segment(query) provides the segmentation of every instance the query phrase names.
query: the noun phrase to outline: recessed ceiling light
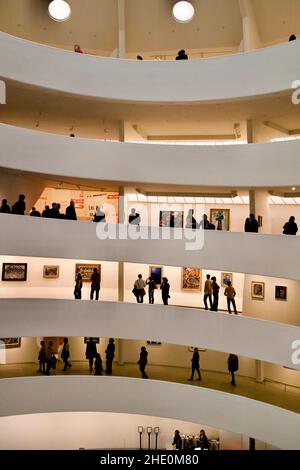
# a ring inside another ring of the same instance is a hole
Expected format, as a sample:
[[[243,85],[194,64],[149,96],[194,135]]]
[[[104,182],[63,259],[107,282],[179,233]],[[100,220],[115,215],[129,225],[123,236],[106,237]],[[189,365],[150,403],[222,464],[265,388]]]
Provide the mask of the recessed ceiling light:
[[[61,22],[65,21],[69,19],[71,15],[71,8],[69,4],[66,1],[62,0],[53,0],[49,5],[48,11],[51,18],[56,21]]]
[[[179,1],[174,5],[173,10],[173,15],[176,21],[183,23],[186,23],[192,20],[194,16],[195,12],[194,6],[189,2],[187,1]]]
[[[294,191],[297,189],[294,187],[291,188],[293,192]]]

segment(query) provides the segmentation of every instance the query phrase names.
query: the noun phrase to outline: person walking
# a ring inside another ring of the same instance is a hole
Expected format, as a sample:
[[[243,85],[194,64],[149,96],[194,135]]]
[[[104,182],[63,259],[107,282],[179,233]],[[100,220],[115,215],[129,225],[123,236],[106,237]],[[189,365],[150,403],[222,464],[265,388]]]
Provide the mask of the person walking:
[[[73,200],[72,201],[71,199],[70,204],[66,209],[66,219],[71,220],[77,221],[77,216],[75,206],[75,204]]]
[[[246,220],[245,219],[244,231],[247,232],[258,233],[258,222],[255,218],[255,216],[252,212]]]
[[[292,216],[288,219],[290,220],[286,223],[285,224],[283,228],[283,234],[288,235],[296,235],[298,231],[298,227],[295,221],[295,217],[293,216]]]
[[[206,274],[206,279],[204,287],[204,295],[203,299],[205,307],[205,310],[208,310],[207,299],[209,299],[210,308],[212,311],[212,283],[210,279],[210,274]]]
[[[145,347],[143,347],[145,346],[141,347],[140,358],[138,362],[139,366],[140,366],[140,370],[142,374],[142,378],[143,378],[147,379],[148,377],[145,371],[146,366],[148,362],[148,353]]]
[[[228,367],[228,369],[231,374],[232,380],[231,379],[231,384],[234,386],[236,386],[235,377],[235,372],[237,372],[239,368],[239,363],[238,356],[233,354],[230,354],[227,361]]]
[[[76,276],[76,281],[74,291],[74,296],[76,300],[81,300],[82,298],[82,290],[83,284],[82,277],[81,273],[78,272]]]
[[[99,300],[100,284],[100,273],[99,273],[97,268],[93,268],[93,273],[91,277],[91,285],[90,300],[93,300],[94,298],[94,292],[97,301]]]
[[[154,304],[154,292],[156,288],[156,284],[152,276],[148,276],[150,277],[146,280],[146,285],[148,285],[149,305],[150,304]]]
[[[146,283],[142,277],[142,274],[139,274],[137,279],[134,284],[134,288],[133,290],[135,297],[136,295],[137,303],[143,303],[144,301]]]
[[[238,313],[237,312],[235,300],[236,292],[230,281],[229,281],[227,286],[224,292],[224,294],[227,298],[227,305],[229,314],[231,314],[231,304],[232,304],[234,311],[234,312],[237,316]]]
[[[213,303],[212,310],[217,312],[218,311],[219,297],[219,293],[220,287],[217,283],[216,278],[214,275],[211,279],[212,283],[212,287]]]
[[[129,215],[129,219],[128,220],[129,224],[133,225],[137,225],[139,226],[141,221],[140,214],[136,212],[136,209],[132,207],[131,212]]]
[[[103,368],[102,363],[102,359],[100,353],[97,353],[95,359],[95,376],[102,376]]]
[[[115,354],[115,348],[114,339],[112,338],[110,338],[107,347],[106,352],[105,350],[106,356],[106,371],[105,371],[107,375],[112,375],[112,364]]]
[[[69,370],[72,366],[73,365],[69,362],[70,354],[70,347],[68,342],[68,338],[64,338],[64,343],[63,348],[61,353],[61,357],[64,363],[64,366],[63,371],[67,371],[67,367]]]
[[[193,215],[194,212],[193,209],[189,209],[188,214],[186,218],[186,228],[192,229],[196,229],[200,227],[199,226],[196,220]]]
[[[170,293],[170,285],[167,278],[165,277],[162,278],[162,283],[160,287],[162,295],[163,304],[166,305],[168,305],[168,302],[170,298],[169,291]]]
[[[182,439],[180,435],[180,431],[179,430],[175,430],[175,432],[173,440],[172,445],[175,446],[176,450],[181,450],[182,448]]]
[[[191,361],[192,363],[192,372],[191,377],[187,380],[192,381],[193,381],[195,370],[198,374],[198,381],[201,381],[200,364],[200,358],[199,351],[197,347],[195,347],[194,350],[193,356]]]
[[[2,202],[2,204],[0,208],[0,213],[4,213],[8,214],[12,211],[10,211],[10,207],[9,207],[7,199],[3,199]]]
[[[93,369],[94,358],[96,358],[97,353],[97,349],[96,344],[91,337],[87,342],[86,347],[86,354],[85,352],[86,357],[89,361],[89,365],[90,371],[91,373]]]
[[[47,368],[45,374],[49,376],[51,368],[53,368],[54,363],[54,359],[55,357],[53,353],[53,342],[51,341],[49,341],[48,346],[46,350],[46,360]]]
[[[25,199],[25,195],[20,193],[18,201],[12,206],[12,210],[11,213],[17,215],[23,215],[25,214],[26,206]]]
[[[42,372],[45,373],[46,363],[46,350],[45,341],[42,340],[40,343],[41,348],[40,349],[38,356],[39,365],[39,369],[38,372]]]

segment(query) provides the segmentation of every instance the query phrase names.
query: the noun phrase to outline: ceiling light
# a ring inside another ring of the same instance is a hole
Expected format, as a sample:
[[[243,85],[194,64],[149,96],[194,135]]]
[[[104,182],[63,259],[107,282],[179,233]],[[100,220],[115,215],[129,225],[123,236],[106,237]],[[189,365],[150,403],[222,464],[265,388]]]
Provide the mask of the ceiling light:
[[[48,9],[49,15],[52,19],[56,21],[61,22],[65,21],[69,19],[71,15],[71,8],[69,4],[66,1],[62,0],[52,0],[50,4]]]
[[[294,191],[297,189],[294,187],[291,188],[293,192]]]
[[[173,15],[176,21],[183,23],[186,23],[192,20],[194,16],[195,10],[193,6],[190,2],[186,1],[179,1],[174,5],[173,10]]]

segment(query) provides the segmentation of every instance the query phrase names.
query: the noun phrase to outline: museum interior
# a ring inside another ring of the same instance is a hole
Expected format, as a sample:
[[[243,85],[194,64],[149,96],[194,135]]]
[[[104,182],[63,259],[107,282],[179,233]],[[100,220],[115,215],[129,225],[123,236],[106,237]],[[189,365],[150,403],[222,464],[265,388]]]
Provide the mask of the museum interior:
[[[98,0],[0,0],[0,281],[0,450],[156,449],[179,450],[300,450],[300,273],[299,269],[300,177],[300,7],[300,0]]]

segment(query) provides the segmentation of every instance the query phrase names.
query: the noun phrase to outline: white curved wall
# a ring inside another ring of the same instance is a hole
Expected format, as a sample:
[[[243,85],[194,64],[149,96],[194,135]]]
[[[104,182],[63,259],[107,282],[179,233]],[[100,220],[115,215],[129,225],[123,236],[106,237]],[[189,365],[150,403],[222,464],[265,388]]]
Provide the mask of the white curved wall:
[[[138,414],[178,419],[195,423],[196,422],[253,437],[283,449],[300,449],[299,433],[300,421],[300,415],[277,407],[246,398],[203,388],[149,380],[108,377],[72,377],[55,377],[8,379],[1,379],[0,386],[0,416],[11,416],[25,414],[80,411],[84,412],[93,411]]]
[[[292,350],[291,345],[294,340],[300,339],[300,328],[288,325],[241,316],[230,316],[226,314],[201,310],[178,307],[151,305],[144,305],[110,302],[101,302],[57,300],[18,299],[14,300],[0,299],[0,310],[1,337],[16,337],[95,336],[96,331],[101,332],[101,336],[118,338],[160,341],[164,343],[180,345],[200,345],[211,350],[237,354],[243,356],[289,367],[300,370],[300,365],[293,365],[291,361]]]
[[[189,146],[116,143],[66,137],[0,124],[0,167],[46,174],[110,181],[164,184],[189,185],[240,187],[296,186],[300,185],[300,162],[299,158],[300,141],[232,146]]]
[[[216,58],[186,61],[138,61],[103,58],[79,54],[34,43],[0,32],[0,77],[28,84],[69,93],[112,100],[166,103],[171,102],[196,102],[214,100],[220,100],[259,95],[283,91],[291,88],[291,82],[300,77],[300,66],[298,58],[300,54],[300,42],[287,43],[243,54]]]
[[[126,235],[127,230],[131,231],[131,239],[98,239],[96,235],[97,224],[90,222],[78,222],[0,214],[0,255],[27,256],[56,258],[89,259],[107,261],[121,261],[135,263],[157,264],[168,266],[183,266],[209,268],[220,271],[253,274],[289,279],[300,280],[299,261],[298,257],[300,242],[299,237],[290,237],[283,235],[276,235],[211,231],[172,229],[171,233],[179,239],[170,239],[169,230],[151,227],[151,239],[149,237],[150,227],[118,226],[108,225],[106,229],[113,233],[118,229]],[[198,236],[200,231],[204,237],[203,249],[201,237],[195,246],[190,237]]]

